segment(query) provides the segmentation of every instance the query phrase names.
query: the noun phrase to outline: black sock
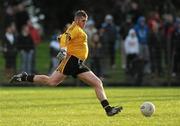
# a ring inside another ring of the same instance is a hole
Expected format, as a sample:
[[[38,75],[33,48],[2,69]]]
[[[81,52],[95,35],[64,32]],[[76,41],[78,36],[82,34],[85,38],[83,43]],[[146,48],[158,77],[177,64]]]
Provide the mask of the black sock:
[[[22,81],[34,82],[33,81],[33,79],[35,75],[23,75],[22,77]]]
[[[28,75],[27,78],[28,83],[29,82],[33,82],[33,79],[35,75]]]
[[[101,100],[101,104],[107,113],[108,112],[111,110],[111,106],[110,106],[108,101],[107,100],[103,100],[102,102]]]
[[[27,81],[27,76],[29,75],[23,75],[21,79],[23,80],[21,81]]]

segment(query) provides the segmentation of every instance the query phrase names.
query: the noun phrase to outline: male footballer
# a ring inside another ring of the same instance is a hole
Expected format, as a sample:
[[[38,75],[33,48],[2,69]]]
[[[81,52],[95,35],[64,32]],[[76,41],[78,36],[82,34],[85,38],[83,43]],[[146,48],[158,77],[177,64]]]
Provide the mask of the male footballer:
[[[87,13],[83,10],[79,10],[75,13],[74,17],[74,21],[73,22],[63,34],[58,37],[59,39],[61,49],[57,56],[57,57],[60,61],[60,63],[56,70],[53,72],[51,76],[43,75],[30,75],[25,72],[15,75],[11,78],[10,82],[21,82],[25,81],[32,82],[37,84],[41,84],[51,86],[56,86],[62,82],[68,75],[70,75],[76,78],[77,76],[77,78],[93,87],[96,93],[97,98],[98,98],[106,112],[107,116],[112,116],[121,112],[122,108],[123,107],[114,107],[110,106],[105,93],[102,82],[84,63],[84,62],[87,58],[88,54],[88,51],[87,36],[83,29],[85,25],[88,18],[88,17]]]

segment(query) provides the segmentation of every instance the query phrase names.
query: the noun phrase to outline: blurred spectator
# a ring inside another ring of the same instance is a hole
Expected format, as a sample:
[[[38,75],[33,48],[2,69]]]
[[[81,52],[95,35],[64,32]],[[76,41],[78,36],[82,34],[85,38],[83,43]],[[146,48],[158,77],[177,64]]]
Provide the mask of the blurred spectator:
[[[154,21],[156,23],[159,30],[162,29],[163,22],[162,21],[160,17],[160,16],[159,12],[155,11],[151,11],[149,15],[148,24],[150,30],[152,30],[154,26]]]
[[[135,70],[134,67],[136,67],[136,64],[133,63],[135,63],[134,61],[138,58],[139,52],[139,44],[138,39],[136,35],[136,33],[134,29],[130,29],[129,33],[126,38],[125,41],[125,49],[127,64],[126,71],[128,75],[134,76],[136,71],[133,70]]]
[[[39,29],[36,29],[33,25],[31,21],[28,21],[28,24],[30,35],[33,41],[35,46],[34,47],[34,52],[32,58],[33,56],[32,67],[32,73],[37,73],[36,66],[36,48],[38,45],[38,43],[39,45],[41,41],[41,37]]]
[[[88,39],[89,51],[89,57],[87,61],[87,62],[91,62],[92,56],[91,54],[93,53],[93,49],[92,51],[93,45],[93,36],[97,31],[97,29],[96,28],[93,20],[88,20],[90,21],[87,21],[85,29],[86,34],[88,35]]]
[[[4,22],[4,23],[8,23],[7,24],[15,21],[15,11],[13,5],[9,5],[8,2],[6,6],[7,6],[5,9]]]
[[[40,44],[41,40],[41,37],[39,29],[36,29],[33,25],[31,21],[28,21],[29,31],[33,41],[35,45],[36,45]]]
[[[15,18],[17,30],[20,34],[21,31],[23,26],[28,24],[29,19],[30,21],[29,15],[26,9],[25,10],[25,6],[24,2],[18,2],[16,6],[16,11]]]
[[[124,70],[126,67],[126,59],[124,46],[124,42],[127,36],[130,29],[134,27],[132,26],[135,24],[133,24],[131,16],[127,15],[126,20],[122,25],[120,30],[120,34],[122,38],[121,44],[120,48],[121,46],[121,53],[122,67]]]
[[[49,75],[52,74],[53,70],[54,71],[58,64],[59,63],[57,58],[56,57],[60,49],[60,45],[58,41],[57,40],[57,36],[59,35],[55,34],[52,36],[52,39],[50,43],[50,57],[51,61],[50,59],[50,64],[49,73],[48,71]]]
[[[100,77],[101,80],[102,78],[101,61],[102,47],[100,40],[99,34],[97,32],[93,34],[92,39],[92,43],[91,58],[91,64],[90,64],[93,71],[98,77]]]
[[[139,4],[133,1],[130,3],[130,9],[128,13],[128,16],[129,14],[132,18],[133,25],[134,24],[137,22],[137,21],[139,17],[143,15],[142,12],[144,12],[140,9]]]
[[[172,58],[173,62],[172,71],[172,73],[173,71],[172,76],[175,76],[180,73],[180,18],[177,18],[175,24],[175,29],[172,34],[173,51],[173,55]]]
[[[149,20],[150,29],[149,42],[150,57],[151,65],[151,72],[155,74],[156,75],[160,76],[162,72],[162,35],[160,31],[161,27],[161,25],[159,19],[155,18],[153,20],[153,18]]]
[[[164,21],[163,19],[163,51],[166,67],[169,67],[169,63],[170,64],[171,64],[172,50],[172,40],[171,42],[172,35],[174,28],[173,19],[173,15],[171,14],[164,14],[163,17]],[[169,69],[171,68],[167,68]]]
[[[115,20],[114,20],[116,25],[121,25],[124,20],[126,16],[127,9],[129,9],[129,5],[128,7],[130,1],[128,0],[115,0],[114,3],[112,10],[113,11],[111,11],[114,17],[114,19],[117,19]]]
[[[24,25],[23,27],[22,25],[22,30],[18,37],[18,41],[17,45],[18,47],[18,51],[20,51],[21,63],[21,71],[26,71],[26,72],[31,74],[32,73],[34,72],[31,70],[35,69],[31,67],[33,67],[32,63],[33,63],[34,50],[35,46],[34,48],[34,43],[30,35],[29,29],[28,25]]]
[[[101,65],[103,65],[102,73],[103,77],[106,77],[107,79],[108,75],[109,68],[110,64],[109,66],[110,62],[109,55],[108,47],[108,44],[106,40],[106,36],[104,34],[104,29],[100,28],[102,29],[99,29],[99,37],[103,51],[101,55],[102,59],[102,63],[105,63]]]
[[[121,25],[121,28],[120,33],[123,40],[125,40],[128,34],[130,29],[133,28],[134,25],[132,21],[132,17],[129,15],[127,15],[126,18],[125,22]]]
[[[107,45],[107,48],[103,48],[105,52],[106,50],[107,52],[105,53],[109,54],[107,56],[109,55],[110,62],[110,66],[113,68],[115,68],[115,44],[117,37],[117,30],[115,24],[113,22],[113,16],[109,14],[108,13],[105,17],[105,21],[102,25],[103,37],[104,37],[103,40],[104,42],[102,43]]]
[[[5,61],[5,76],[8,78],[12,76],[12,75],[16,73],[16,64],[17,48],[16,49],[17,40],[15,34],[15,26],[14,22],[10,22],[12,23],[8,22],[8,23],[6,22],[7,23],[5,29],[5,34],[3,36],[2,42],[3,54]]]
[[[148,45],[149,35],[149,30],[147,25],[146,24],[145,17],[142,16],[138,18],[137,23],[134,28],[135,28],[135,29],[138,39],[140,47],[140,56],[141,58],[144,62],[144,71],[145,73],[149,73],[151,72],[150,69],[150,60],[149,49]]]
[[[96,28],[93,20],[88,20],[90,21],[87,21],[85,29],[86,34],[87,32],[88,38],[89,49],[91,49],[91,48],[93,44],[92,42],[93,36],[97,31],[97,29]]]

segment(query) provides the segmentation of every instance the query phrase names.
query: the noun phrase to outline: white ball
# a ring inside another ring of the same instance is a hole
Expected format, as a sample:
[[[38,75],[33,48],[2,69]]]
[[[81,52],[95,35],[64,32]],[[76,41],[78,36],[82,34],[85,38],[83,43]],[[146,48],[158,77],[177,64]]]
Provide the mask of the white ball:
[[[144,116],[148,117],[152,116],[152,115],[155,111],[155,105],[153,103],[149,102],[144,102],[140,107],[141,112]]]

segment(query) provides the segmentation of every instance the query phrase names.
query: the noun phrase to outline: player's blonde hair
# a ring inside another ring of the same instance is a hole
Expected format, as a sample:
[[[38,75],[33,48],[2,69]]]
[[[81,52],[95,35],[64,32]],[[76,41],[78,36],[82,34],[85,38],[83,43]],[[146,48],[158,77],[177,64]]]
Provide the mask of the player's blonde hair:
[[[75,19],[78,18],[84,17],[88,17],[87,13],[83,10],[78,10],[77,12],[76,10],[74,17]]]

